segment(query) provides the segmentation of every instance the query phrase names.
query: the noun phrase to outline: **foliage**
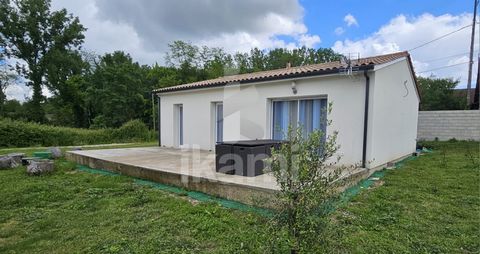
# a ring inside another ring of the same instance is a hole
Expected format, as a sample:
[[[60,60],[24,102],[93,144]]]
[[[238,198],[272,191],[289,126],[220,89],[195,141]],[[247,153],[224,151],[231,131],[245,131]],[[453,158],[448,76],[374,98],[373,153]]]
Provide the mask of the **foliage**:
[[[27,115],[26,111],[26,107],[16,100],[7,100],[3,105],[2,112],[0,112],[0,117],[8,118],[12,119],[21,120],[26,120]]]
[[[79,145],[90,144],[100,144],[120,142],[147,141],[155,140],[155,133],[148,130],[144,123],[137,120],[128,122],[123,126],[118,129],[103,129],[93,130],[59,127],[4,119],[0,121],[0,147],[16,147],[39,146]]]
[[[155,137],[155,133],[150,131],[146,125],[140,120],[136,119],[129,121],[124,124],[119,128],[114,130],[114,136],[116,140],[131,140],[133,136],[135,140],[136,141],[144,141],[153,140]]]
[[[29,110],[29,119],[39,122],[44,122],[45,118],[41,105],[43,98],[42,91],[42,87],[47,79],[47,73],[52,65],[60,66],[53,60],[72,50],[78,49],[83,41],[85,28],[80,23],[78,18],[68,14],[65,9],[54,11],[50,11],[50,0],[22,0],[18,1],[0,0],[0,47],[4,49],[1,53],[8,58],[13,57],[24,61],[26,66],[21,65],[17,62],[17,70],[19,74],[24,76],[28,80],[27,84],[33,88],[32,105]]]
[[[280,188],[277,199],[277,205],[278,209],[272,220],[272,246],[281,247],[281,243],[285,243],[292,253],[308,253],[313,245],[320,240],[324,232],[325,224],[328,213],[328,206],[331,201],[336,187],[339,181],[337,181],[339,174],[333,167],[338,160],[330,160],[336,153],[339,147],[336,143],[337,133],[332,134],[324,141],[322,130],[316,130],[306,137],[302,128],[289,128],[287,138],[288,142],[283,144],[278,150],[273,149],[269,167]],[[286,242],[278,235],[286,237]],[[279,251],[274,248],[274,252]],[[278,239],[282,239],[279,243]]]
[[[87,103],[90,110],[90,114],[93,119],[100,116],[103,118],[103,124],[107,127],[118,127],[129,120],[142,118],[147,108],[147,100],[149,100],[151,87],[148,87],[145,81],[147,74],[138,63],[134,62],[130,56],[120,51],[117,51],[112,54],[107,54],[101,58],[99,62],[91,76],[89,85],[86,91],[87,95]]]
[[[84,60],[79,52],[71,51],[62,52],[56,51],[50,54],[46,60],[47,64],[47,80],[46,85],[53,95],[52,97],[47,100],[44,106],[47,116],[52,115],[49,121],[57,125],[76,127],[88,127],[88,118],[85,100],[86,95],[85,91],[88,86],[85,80],[90,68],[89,64]]]
[[[466,99],[462,97],[456,96],[453,89],[457,86],[459,82],[458,80],[454,81],[453,79],[449,78],[439,78],[429,77],[431,78],[417,77],[418,81],[421,98],[420,110],[459,110],[466,109],[467,105],[466,103]]]

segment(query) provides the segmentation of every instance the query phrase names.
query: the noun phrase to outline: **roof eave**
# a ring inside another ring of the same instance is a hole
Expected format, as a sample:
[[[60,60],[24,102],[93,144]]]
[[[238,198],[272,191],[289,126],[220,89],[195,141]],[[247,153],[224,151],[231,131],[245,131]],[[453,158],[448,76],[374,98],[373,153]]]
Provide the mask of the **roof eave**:
[[[196,90],[205,88],[222,87],[228,85],[229,83],[244,84],[271,81],[288,79],[297,78],[301,78],[318,76],[334,74],[340,73],[342,71],[346,68],[334,68],[332,69],[317,71],[308,72],[296,73],[288,75],[276,76],[261,78],[252,79],[239,81],[235,82],[221,82],[213,84],[204,85],[200,86],[182,87],[174,88],[176,87],[167,88],[163,88],[155,90],[152,92],[159,94],[171,92],[191,90]],[[364,65],[354,67],[359,69],[357,71],[373,70],[375,65],[373,64],[368,64]]]

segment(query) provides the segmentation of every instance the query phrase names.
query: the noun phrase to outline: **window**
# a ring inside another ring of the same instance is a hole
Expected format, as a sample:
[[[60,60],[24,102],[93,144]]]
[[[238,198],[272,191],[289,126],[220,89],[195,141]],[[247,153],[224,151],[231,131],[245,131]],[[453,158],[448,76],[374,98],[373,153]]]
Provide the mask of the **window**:
[[[174,106],[176,107],[176,111],[176,131],[177,135],[176,136],[178,145],[180,146],[184,144],[183,141],[183,105],[179,104]]]
[[[289,126],[295,127],[300,126],[303,130],[304,136],[307,137],[307,135],[315,130],[322,130],[325,135],[326,128],[326,117],[327,99],[303,99],[299,100],[277,100],[273,101],[273,129],[272,138],[278,140],[285,140]]]
[[[215,103],[215,142],[222,142],[223,140],[223,103]]]

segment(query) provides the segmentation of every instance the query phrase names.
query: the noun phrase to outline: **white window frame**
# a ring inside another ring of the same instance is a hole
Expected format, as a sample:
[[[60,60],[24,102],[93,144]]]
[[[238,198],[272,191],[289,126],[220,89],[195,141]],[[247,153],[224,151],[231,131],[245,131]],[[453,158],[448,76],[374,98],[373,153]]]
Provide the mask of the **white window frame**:
[[[184,112],[185,114],[183,104],[174,104],[174,142],[175,146],[179,147],[183,145],[185,140],[184,139]]]
[[[222,113],[224,110],[223,106],[224,106],[223,102],[213,102],[214,110],[214,119],[213,124],[214,122],[214,138],[213,136],[214,144],[215,144],[220,141],[217,140],[218,134],[218,128],[217,124],[218,120],[218,106],[221,105],[222,105]],[[222,128],[223,130],[224,117],[222,114]],[[222,136],[222,141],[219,142],[222,142],[223,140],[223,134]]]
[[[300,113],[299,101],[304,100],[325,99],[327,100],[327,109],[328,107],[328,96],[326,95],[318,95],[316,96],[311,96],[291,97],[287,97],[269,98],[270,103],[269,108],[269,118],[268,125],[270,129],[269,133],[270,135],[270,139],[273,139],[274,135],[274,128],[273,123],[274,125],[274,118],[273,120],[274,114],[274,110],[273,108],[274,102],[281,101],[297,101],[297,124],[299,119]]]

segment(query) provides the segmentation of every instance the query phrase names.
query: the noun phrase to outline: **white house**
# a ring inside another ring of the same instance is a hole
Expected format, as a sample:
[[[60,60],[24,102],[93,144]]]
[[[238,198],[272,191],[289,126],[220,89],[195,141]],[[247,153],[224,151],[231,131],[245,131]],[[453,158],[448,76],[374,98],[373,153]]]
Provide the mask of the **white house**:
[[[339,131],[337,143],[341,146],[342,164],[355,164],[365,162],[363,166],[367,168],[373,168],[409,155],[415,151],[416,145],[418,106],[420,100],[413,68],[408,51],[349,61],[334,62],[229,76],[154,90],[159,100],[159,144],[168,147],[184,147],[214,150],[216,142],[261,139],[283,139],[282,134],[289,124],[299,123],[309,131],[317,128],[326,129],[327,135],[335,131]],[[333,122],[327,127],[325,121],[326,108],[329,103],[333,105],[331,113],[326,117]]]

